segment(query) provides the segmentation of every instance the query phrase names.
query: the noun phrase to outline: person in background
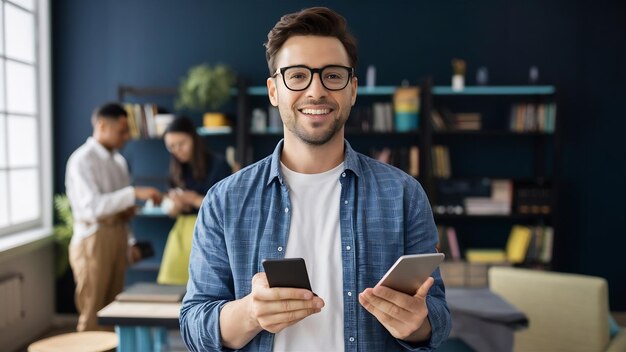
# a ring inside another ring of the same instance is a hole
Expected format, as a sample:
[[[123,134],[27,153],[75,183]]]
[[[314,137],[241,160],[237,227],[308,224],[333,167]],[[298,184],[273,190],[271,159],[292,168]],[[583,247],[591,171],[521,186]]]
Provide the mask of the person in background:
[[[136,200],[151,200],[158,204],[161,199],[161,193],[153,187],[132,187],[126,159],[118,152],[125,144],[129,138],[129,130],[127,114],[123,107],[115,103],[109,103],[96,108],[91,117],[93,132],[92,136],[70,156],[67,163],[65,180],[66,192],[71,206],[74,223],[74,230],[69,250],[70,263],[76,284],[75,299],[76,306],[80,314],[77,327],[77,331],[100,330],[104,329],[97,324],[97,312],[114,300],[115,296],[123,290],[126,266],[141,259],[141,253],[138,247],[134,245],[134,239],[129,229],[129,221],[134,214]]]
[[[265,46],[270,78],[266,79],[270,103],[278,107],[284,127],[284,139],[279,142],[272,155],[249,166],[214,186],[203,202],[196,225],[190,261],[190,277],[181,310],[180,323],[183,340],[191,351],[235,349],[245,351],[364,351],[434,350],[447,338],[451,328],[450,314],[445,300],[444,285],[438,269],[411,296],[376,284],[401,255],[436,252],[437,232],[427,195],[416,179],[396,168],[355,152],[344,138],[344,126],[357,95],[357,52],[355,40],[348,31],[345,19],[330,9],[316,7],[283,16],[269,33]],[[270,288],[261,264],[263,259],[277,259],[300,256],[305,259],[315,295],[309,290],[293,288]]]
[[[207,150],[201,138],[197,133],[192,121],[185,117],[177,117],[165,130],[164,139],[167,150],[171,153],[170,170],[170,184],[172,188],[168,193],[164,207],[170,216],[176,217],[176,221],[168,236],[157,280],[161,284],[183,285],[187,283],[188,277],[189,258],[194,227],[198,211],[207,192],[214,184],[232,173],[232,169],[225,159]]]

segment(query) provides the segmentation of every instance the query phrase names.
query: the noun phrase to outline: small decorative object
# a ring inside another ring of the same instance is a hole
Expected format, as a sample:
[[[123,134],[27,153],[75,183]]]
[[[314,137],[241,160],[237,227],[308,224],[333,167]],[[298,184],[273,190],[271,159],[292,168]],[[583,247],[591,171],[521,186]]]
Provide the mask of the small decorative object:
[[[395,113],[394,126],[396,132],[406,132],[418,129],[419,123],[420,101],[419,98],[420,94],[419,87],[413,87],[403,86],[396,89],[393,98],[393,110]]]
[[[370,65],[367,67],[366,80],[366,87],[369,88],[374,88],[376,84],[375,82],[376,80],[376,68],[374,65]]]
[[[478,85],[487,85],[488,83],[488,72],[487,68],[483,66],[478,69],[476,75],[476,81]]]
[[[201,64],[190,68],[186,76],[182,78],[179,88],[179,94],[176,104],[176,109],[186,109],[202,111],[217,110],[231,98],[231,89],[234,85],[235,81],[235,74],[226,64],[218,64],[212,67],[207,64]],[[228,122],[224,114],[220,113],[205,113],[203,121],[205,127],[227,126]]]
[[[268,113],[269,111],[268,118],[268,127],[267,131],[270,133],[281,133],[283,130],[283,125],[279,110],[277,107],[269,105],[268,109]]]
[[[452,62],[453,73],[452,80],[452,89],[455,91],[459,91],[464,89],[464,80],[466,69],[466,64],[464,60],[460,59],[453,59]]]
[[[255,108],[252,112],[251,132],[260,133],[265,133],[267,130],[267,113],[263,109],[259,108]]]
[[[531,66],[529,70],[529,82],[530,84],[534,84],[538,83],[539,79],[539,70],[537,66]]]

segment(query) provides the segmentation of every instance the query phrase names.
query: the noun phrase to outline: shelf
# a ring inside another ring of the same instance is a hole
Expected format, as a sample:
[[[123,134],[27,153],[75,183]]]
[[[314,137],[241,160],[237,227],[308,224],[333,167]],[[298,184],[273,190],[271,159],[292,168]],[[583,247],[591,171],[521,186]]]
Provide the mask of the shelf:
[[[517,132],[513,131],[493,130],[445,130],[443,131],[434,131],[432,135],[436,136],[492,136],[531,137],[546,137],[553,136],[553,133],[543,132]]]
[[[150,217],[169,217],[162,209],[161,207],[143,207],[137,212],[137,216]]]
[[[233,130],[231,126],[220,126],[218,127],[198,127],[197,130],[198,135],[203,136],[209,136],[207,135],[216,136],[227,136],[232,135],[232,130]]]
[[[279,137],[281,138],[284,136],[283,131],[279,131],[281,132],[251,132],[250,135],[254,137],[264,137],[271,138],[269,137],[275,138]]]
[[[450,86],[435,86],[432,90],[433,95],[549,95],[554,94],[555,90],[554,86],[466,86],[463,90],[459,91],[452,90]],[[393,95],[397,87],[395,86],[377,86],[373,87],[359,86],[357,92],[358,95]],[[267,86],[252,86],[247,88],[248,95],[255,96],[263,96],[267,95]],[[238,90],[234,89],[232,93],[236,94]]]
[[[266,86],[250,86],[252,87],[248,87],[247,90],[248,95],[253,96],[267,96],[268,93],[267,88]]]
[[[492,180],[510,180],[515,183],[527,183],[540,185],[547,184],[551,183],[551,177],[515,177],[499,175],[500,176],[456,176],[448,178],[433,177],[433,181],[436,183],[440,183],[450,181],[469,181]]]
[[[474,219],[500,219],[523,220],[547,220],[551,218],[551,214],[520,214],[498,215],[474,215],[462,214],[458,215],[450,214],[434,214],[435,220],[451,220]]]
[[[368,131],[354,131],[346,130],[345,133],[346,137],[391,137],[396,138],[411,137],[415,137],[419,136],[419,131],[399,132],[390,131],[386,132]]]
[[[369,87],[361,86],[357,88],[357,95],[393,95],[397,87],[393,86],[381,86]],[[252,86],[247,88],[247,93],[251,96],[267,96],[268,92],[266,86]],[[236,90],[234,92],[236,95]]]
[[[395,92],[397,88],[396,86],[377,86],[371,87],[363,86],[359,86],[357,89],[357,95],[393,95]]]
[[[457,91],[453,90],[450,86],[436,86],[432,88],[432,95],[551,95],[555,93],[555,89],[554,86],[466,86],[463,90]]]

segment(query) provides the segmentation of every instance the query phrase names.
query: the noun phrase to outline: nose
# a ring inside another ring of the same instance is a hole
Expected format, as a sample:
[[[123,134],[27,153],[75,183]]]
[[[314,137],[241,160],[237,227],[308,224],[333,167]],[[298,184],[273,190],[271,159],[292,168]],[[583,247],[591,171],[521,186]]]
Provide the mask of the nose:
[[[321,73],[317,72],[313,74],[313,75],[311,83],[307,89],[306,93],[308,97],[315,98],[317,99],[323,97],[327,94],[327,89],[323,86],[321,78]]]

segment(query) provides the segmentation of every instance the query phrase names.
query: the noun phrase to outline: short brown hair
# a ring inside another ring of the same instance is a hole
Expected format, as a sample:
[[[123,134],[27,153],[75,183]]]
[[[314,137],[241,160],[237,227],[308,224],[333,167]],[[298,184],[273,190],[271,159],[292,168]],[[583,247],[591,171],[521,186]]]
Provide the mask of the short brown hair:
[[[327,7],[313,7],[302,10],[298,12],[285,15],[280,19],[268,34],[268,40],[264,45],[266,49],[266,56],[270,76],[274,74],[277,68],[275,66],[275,58],[276,54],[289,37],[299,35],[310,35],[332,37],[337,38],[343,45],[346,50],[350,60],[350,65],[356,68],[357,62],[357,53],[356,40],[352,34],[348,31],[347,22],[345,18]]]

